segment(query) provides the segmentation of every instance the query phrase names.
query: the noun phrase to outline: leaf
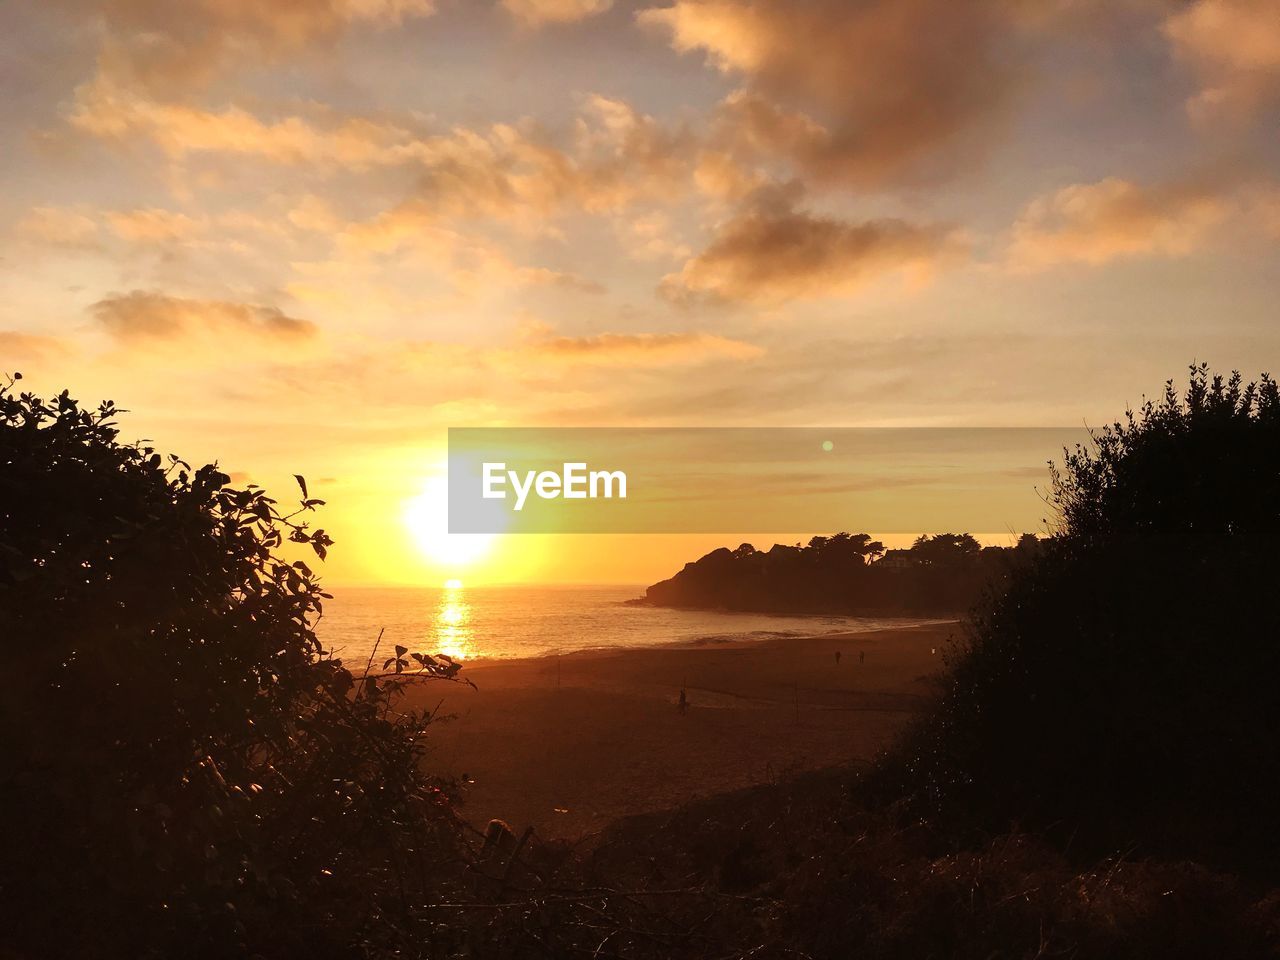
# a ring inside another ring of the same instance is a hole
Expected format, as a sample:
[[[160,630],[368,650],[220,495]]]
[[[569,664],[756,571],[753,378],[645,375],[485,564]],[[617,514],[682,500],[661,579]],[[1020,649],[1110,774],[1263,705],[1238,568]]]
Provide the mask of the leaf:
[[[295,475],[294,476],[302,492],[304,499],[309,496],[305,479],[302,475]]]
[[[396,653],[397,657],[403,657],[408,651],[406,647],[397,644],[394,649]]]

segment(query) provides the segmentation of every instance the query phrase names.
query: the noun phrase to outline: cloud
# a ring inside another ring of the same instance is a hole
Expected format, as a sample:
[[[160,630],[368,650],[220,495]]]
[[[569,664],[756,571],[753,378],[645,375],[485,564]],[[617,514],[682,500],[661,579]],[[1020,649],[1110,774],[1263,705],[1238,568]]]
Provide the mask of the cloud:
[[[563,207],[598,212],[616,209],[638,199],[669,196],[686,181],[693,154],[694,138],[682,127],[669,128],[621,101],[598,96],[588,97],[573,124],[569,142],[559,147],[531,121],[476,128],[457,126],[443,133],[423,131],[415,117],[402,122],[318,111],[313,116],[291,115],[269,120],[235,106],[214,112],[180,103],[162,102],[99,78],[79,88],[68,122],[95,137],[124,142],[149,141],[176,161],[195,155],[227,155],[259,159],[320,173],[396,167],[419,173],[416,199],[442,216],[463,217],[490,216],[533,219]]]
[[[7,365],[12,360],[19,362],[41,362],[52,359],[61,359],[73,352],[69,343],[57,337],[7,330],[0,330],[0,356],[4,357],[5,366],[0,368],[0,376],[11,374],[15,371]]]
[[[38,206],[34,208],[15,225],[14,232],[19,238],[50,246],[74,249],[86,249],[96,247],[98,238],[98,224],[85,210],[59,207]]]
[[[723,201],[740,201],[767,184],[767,176],[745,164],[730,150],[722,147],[705,149],[699,152],[694,171],[694,181],[701,192],[709,197]]]
[[[672,299],[681,300],[702,295],[724,300],[771,303],[849,293],[889,273],[902,272],[921,278],[941,263],[958,255],[965,244],[953,229],[939,226],[921,226],[895,219],[849,222],[794,209],[789,199],[773,195],[758,200],[720,226],[705,250],[663,281],[663,292]]]
[[[286,217],[293,226],[300,230],[315,232],[332,233],[340,228],[342,221],[324,198],[311,194],[306,194],[287,212]]]
[[[92,17],[101,22],[104,31],[98,61],[100,76],[140,89],[172,95],[182,89],[206,84],[225,67],[252,61],[272,61],[317,45],[331,43],[352,26],[392,27],[409,19],[430,16],[434,11],[433,0],[286,0],[282,2],[256,2],[252,0],[194,0],[178,4],[161,0],[60,0],[60,5],[79,17]]]
[[[502,0],[502,6],[520,20],[530,25],[539,25],[547,23],[565,23],[578,21],[601,14],[611,8],[613,0]]]
[[[1007,259],[1013,269],[1037,269],[1070,262],[1098,265],[1118,259],[1136,257],[1181,257],[1196,251],[1210,231],[1232,213],[1232,202],[1206,183],[1183,182],[1146,186],[1114,177],[1093,183],[1071,185],[1031,202],[1014,225]]]
[[[430,160],[440,142],[420,139],[411,131],[395,125],[356,117],[322,123],[294,115],[271,121],[234,106],[215,112],[181,103],[157,101],[135,89],[98,77],[79,88],[68,121],[74,126],[99,138],[123,141],[149,140],[171,157],[181,159],[191,154],[214,153],[251,156],[286,165],[306,164],[358,170]]]
[[[1259,106],[1280,96],[1280,0],[1197,0],[1171,14],[1164,23],[1163,30],[1178,58],[1191,64],[1202,78],[1203,89],[1186,104],[1193,119],[1203,122],[1217,117],[1248,118]]]
[[[544,328],[535,329],[526,352],[545,359],[609,366],[659,366],[696,364],[715,359],[750,360],[763,356],[765,351],[757,345],[712,334],[694,332],[676,333],[644,333],[636,334],[606,333],[582,337],[555,336]]]
[[[615,231],[632,259],[641,261],[683,259],[690,255],[690,250],[679,238],[668,214],[661,210],[657,210],[635,216],[621,218],[615,222]]]
[[[437,212],[423,201],[410,201],[367,220],[343,225],[330,224],[328,228],[336,233],[337,250],[345,262],[367,261],[400,256],[444,274],[456,287],[476,292],[489,292],[510,287],[552,287],[597,295],[605,290],[602,286],[575,273],[515,263],[502,249],[480,236],[461,232],[443,224]]]
[[[111,295],[91,305],[89,311],[96,322],[115,339],[128,343],[185,341],[201,337],[224,338],[228,350],[233,350],[239,336],[285,341],[294,341],[311,337],[315,332],[315,326],[308,321],[291,317],[274,307],[253,305],[230,301],[183,299],[156,292],[137,290],[127,294]]]
[[[515,284],[523,286],[546,286],[588,294],[598,295],[605,292],[604,286],[594,281],[586,279],[575,273],[538,267],[506,267]]]
[[[135,243],[160,243],[186,240],[203,231],[205,226],[202,222],[177,212],[158,208],[146,208],[124,211],[113,211],[105,213],[105,219],[117,236],[124,240]]]
[[[672,47],[681,52],[702,51],[711,65],[728,76],[743,78],[746,86],[724,102],[724,134],[738,152],[755,151],[788,158],[810,177],[859,183],[877,183],[905,176],[932,173],[955,163],[959,154],[974,146],[971,136],[1002,110],[1015,80],[1006,41],[1016,20],[1015,3],[998,0],[759,0],[677,0],[672,5],[639,12],[639,23],[668,33]]]

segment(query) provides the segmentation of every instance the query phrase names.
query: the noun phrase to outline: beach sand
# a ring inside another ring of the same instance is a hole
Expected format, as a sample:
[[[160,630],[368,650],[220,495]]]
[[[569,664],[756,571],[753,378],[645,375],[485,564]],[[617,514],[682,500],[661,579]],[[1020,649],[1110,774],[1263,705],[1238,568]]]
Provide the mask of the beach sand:
[[[469,781],[460,813],[479,827],[495,816],[508,822],[517,833],[531,824],[542,838],[579,838],[622,816],[676,807],[690,800],[840,763],[871,759],[933,694],[946,643],[959,632],[954,622],[867,633],[688,646],[584,652],[544,658],[469,662],[463,672],[477,686],[422,684],[411,693],[413,707],[435,707],[454,718],[430,727],[431,768]],[[686,713],[677,708],[682,684],[690,700]]]

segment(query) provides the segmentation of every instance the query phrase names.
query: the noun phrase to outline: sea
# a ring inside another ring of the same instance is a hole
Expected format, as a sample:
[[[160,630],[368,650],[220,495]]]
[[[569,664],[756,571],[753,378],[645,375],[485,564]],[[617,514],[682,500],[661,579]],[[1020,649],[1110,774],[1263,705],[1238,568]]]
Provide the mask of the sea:
[[[627,604],[644,593],[644,586],[499,586],[453,587],[361,587],[329,589],[334,599],[325,601],[317,633],[325,649],[358,672],[371,657],[377,642],[377,660],[392,655],[396,645],[424,653],[443,653],[458,660],[536,657],[587,649],[645,647],[673,644],[712,644],[747,639],[873,631],[932,621],[895,618],[772,615],[715,611],[678,610]]]

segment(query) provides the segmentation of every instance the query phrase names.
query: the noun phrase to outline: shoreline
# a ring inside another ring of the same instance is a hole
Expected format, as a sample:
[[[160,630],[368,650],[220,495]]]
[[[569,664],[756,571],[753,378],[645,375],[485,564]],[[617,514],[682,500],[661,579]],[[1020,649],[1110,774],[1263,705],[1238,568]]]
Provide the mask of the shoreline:
[[[805,619],[835,618],[848,619],[887,620],[954,621],[963,619],[971,605],[958,609],[940,609],[928,613],[907,611],[901,607],[871,608],[862,608],[852,611],[841,608],[819,611],[794,611],[783,608],[746,609],[703,604],[659,602],[642,596],[637,598],[620,601],[621,606],[648,609],[701,613]]]
[[[960,631],[957,620],[912,625],[885,629],[800,636],[743,637],[710,644],[679,641],[659,646],[596,648],[533,657],[468,660],[462,674],[477,686],[426,684],[408,694],[412,708],[434,708],[453,719],[433,723],[428,732],[430,767],[467,783],[460,814],[475,825],[498,817],[518,832],[531,825],[541,838],[577,839],[621,817],[672,808],[694,799],[771,781],[793,774],[873,758],[933,694],[945,643]],[[677,708],[682,686],[689,697],[686,713]]]
[[[860,631],[837,627],[825,634],[808,634],[804,632],[772,631],[728,632],[633,644],[606,644],[598,646],[571,646],[565,649],[522,654],[512,657],[477,654],[460,661],[463,665],[463,676],[470,676],[472,669],[536,662],[561,657],[592,657],[597,654],[639,653],[648,650],[726,650],[744,646],[756,646],[764,644],[803,644],[816,640],[828,640],[849,637],[850,641],[873,634],[895,634],[900,631],[958,625],[964,619],[958,616],[935,617],[865,616],[837,613],[771,613],[760,611],[719,611],[707,608],[664,607],[660,609],[706,613],[743,614],[750,617],[778,617],[792,619],[811,616],[815,620],[860,620],[877,621],[878,625]],[[902,626],[880,626],[893,621],[902,621]]]
[[[813,633],[778,631],[756,631],[737,633],[708,634],[685,638],[645,643],[574,647],[513,656],[473,655],[463,661],[464,673],[474,668],[542,661],[557,657],[590,657],[594,655],[681,649],[730,649],[741,646],[798,643],[828,639],[848,638],[852,641],[871,634],[890,634],[911,629],[958,625],[962,618],[955,616],[933,618],[891,615],[862,617],[836,614],[794,614],[745,611],[715,610],[707,608],[669,608],[665,609],[732,614],[741,613],[748,616],[774,616],[793,619],[803,617],[818,619],[862,619],[878,621],[910,621],[900,626],[878,626],[864,630],[834,629],[826,633]]]

